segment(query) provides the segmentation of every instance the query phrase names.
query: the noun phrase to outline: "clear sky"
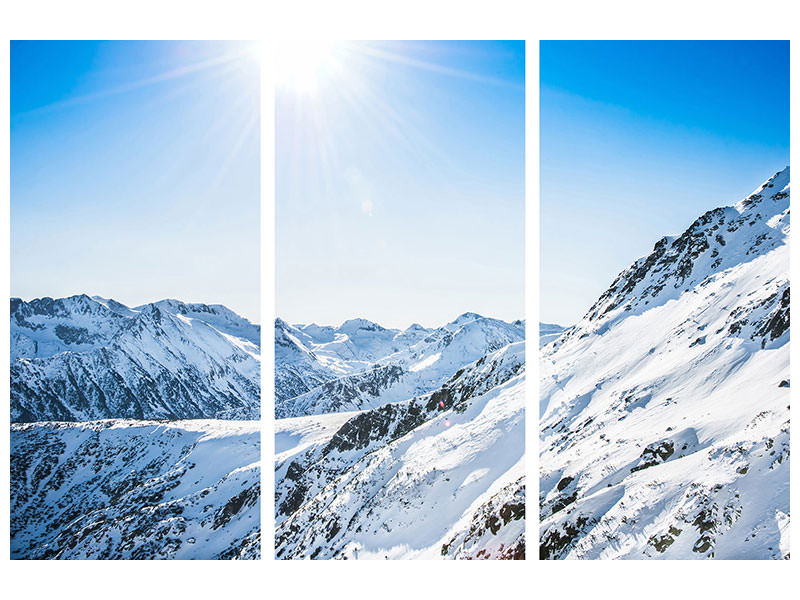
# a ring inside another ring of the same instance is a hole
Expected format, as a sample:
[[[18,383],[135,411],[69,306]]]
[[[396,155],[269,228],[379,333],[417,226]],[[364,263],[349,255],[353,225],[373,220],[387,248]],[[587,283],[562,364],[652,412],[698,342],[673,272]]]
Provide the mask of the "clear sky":
[[[680,234],[706,210],[735,203],[789,163],[789,42],[540,42],[541,297],[540,320],[568,325],[578,320],[624,268],[651,251],[654,244],[661,236]]]
[[[131,306],[165,298],[223,304],[253,320],[259,320],[259,221],[260,207],[259,110],[259,62],[256,44],[219,42],[11,42],[11,294],[27,299],[44,296],[59,297],[79,293],[111,297]]]
[[[442,325],[467,310],[508,320],[524,317],[524,42],[364,42],[296,44],[279,51],[276,108],[277,314],[290,322],[338,324],[349,318],[364,317],[388,326],[405,328],[414,321],[427,326]]]

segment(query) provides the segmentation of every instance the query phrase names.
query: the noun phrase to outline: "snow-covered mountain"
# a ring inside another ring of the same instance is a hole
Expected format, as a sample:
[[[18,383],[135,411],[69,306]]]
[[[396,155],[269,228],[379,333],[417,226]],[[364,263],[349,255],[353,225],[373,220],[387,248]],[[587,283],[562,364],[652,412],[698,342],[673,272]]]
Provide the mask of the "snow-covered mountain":
[[[11,425],[11,558],[34,559],[87,559],[200,558],[205,559],[258,558],[260,554],[260,423],[256,421],[218,421],[206,420],[163,422],[110,420],[85,423],[40,423]]]
[[[315,326],[311,333],[307,327],[293,327],[278,319],[276,323],[276,418],[368,409],[390,402],[403,400],[435,389],[461,367],[495,350],[524,339],[524,322],[509,323],[468,312],[450,323],[436,329],[426,329],[414,324],[404,331],[386,329],[363,319],[347,321],[337,329]]]
[[[163,419],[208,418],[258,418],[260,408],[260,328],[220,305],[188,304],[173,300],[165,300],[131,309],[113,300],[80,295],[59,299],[43,298],[27,302],[15,298],[11,300],[11,422],[56,421],[80,421],[111,418]]]
[[[11,554],[13,558],[203,558],[258,558],[260,554],[260,361],[260,329],[223,306],[167,300],[132,308],[110,299],[80,295],[61,299],[11,300]]]
[[[276,558],[524,558],[524,342],[514,342],[463,366],[434,391],[365,411],[316,415],[276,420]]]
[[[508,323],[467,312],[441,328],[427,329],[415,324],[404,331],[391,330],[358,318],[339,327],[291,326],[279,320],[276,324],[276,376],[288,393],[292,380],[309,391],[276,399],[276,558],[524,558],[524,322]]]
[[[363,371],[380,359],[416,344],[434,331],[413,323],[407,330],[388,329],[365,319],[353,319],[346,321],[339,327],[311,325],[290,325],[278,317],[275,322],[275,334],[276,402],[280,403],[309,391],[328,381]]]
[[[680,236],[661,238],[651,253],[624,270],[577,324],[541,349],[540,442],[540,558],[788,558],[789,510],[789,167],[785,168],[736,205],[712,210],[701,216]]]

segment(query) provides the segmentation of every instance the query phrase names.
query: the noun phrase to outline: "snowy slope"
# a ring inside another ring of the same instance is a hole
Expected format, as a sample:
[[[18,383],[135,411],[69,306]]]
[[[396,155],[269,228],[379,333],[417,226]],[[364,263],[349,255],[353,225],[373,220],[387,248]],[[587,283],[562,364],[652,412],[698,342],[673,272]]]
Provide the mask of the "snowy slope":
[[[562,333],[569,328],[555,324],[543,323],[539,322],[539,349],[560,337]]]
[[[276,383],[281,382],[284,390],[288,390],[287,374],[306,374],[302,384],[293,388],[299,391],[305,386],[311,389],[298,395],[276,394],[276,419],[374,408],[386,403],[403,400],[435,389],[462,367],[492,351],[524,339],[524,322],[509,323],[467,312],[452,322],[434,330],[427,330],[413,325],[404,332],[396,332],[362,320],[347,321],[343,326],[350,334],[335,333],[336,341],[319,345],[305,344],[298,350],[298,335],[288,335],[276,340]],[[322,353],[330,351],[330,344],[352,345],[355,358],[340,370],[349,373],[323,381],[327,373],[332,373],[331,362],[323,362]],[[365,364],[361,359],[366,356],[376,357],[383,352],[373,363]],[[288,351],[284,339],[293,342]],[[352,334],[353,329],[359,332],[357,336]],[[314,388],[310,382],[319,382]]]
[[[258,418],[260,401],[260,332],[258,327],[219,305],[185,304],[171,299],[130,309],[115,301],[82,295],[56,300],[46,298],[25,302],[14,298],[11,302],[11,422],[25,422],[49,420],[80,421],[107,418]]]
[[[462,366],[434,391],[365,411],[304,416],[276,421],[276,558],[524,558],[524,342],[515,342],[504,346]]]
[[[540,409],[540,558],[788,558],[789,488],[789,170],[787,166],[737,205],[706,212],[678,237],[661,239],[650,254],[623,271],[578,324],[542,349]]]
[[[109,420],[83,423],[40,423],[11,425],[11,558],[112,559],[165,558],[187,559],[258,558],[260,554],[260,423],[256,421],[184,421],[166,422]]]
[[[260,326],[252,323],[246,319],[238,315],[223,305],[216,304],[210,305],[198,303],[191,303],[187,304],[177,300],[168,299],[152,303],[158,308],[172,314],[181,315],[204,322],[222,333],[235,338],[240,338],[248,341],[255,346],[260,347]],[[145,309],[150,305],[142,305],[133,310],[140,311]]]

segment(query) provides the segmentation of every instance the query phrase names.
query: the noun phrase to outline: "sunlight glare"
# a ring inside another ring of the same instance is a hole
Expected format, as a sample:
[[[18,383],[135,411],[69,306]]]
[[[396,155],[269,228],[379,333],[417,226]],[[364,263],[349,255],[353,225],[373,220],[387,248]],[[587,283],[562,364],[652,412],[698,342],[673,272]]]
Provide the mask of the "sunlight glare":
[[[309,40],[298,40],[279,44],[277,52],[277,59],[276,68],[277,82],[280,87],[290,89],[300,93],[311,93],[317,91],[335,76],[340,69],[342,64],[339,45],[329,41]]]

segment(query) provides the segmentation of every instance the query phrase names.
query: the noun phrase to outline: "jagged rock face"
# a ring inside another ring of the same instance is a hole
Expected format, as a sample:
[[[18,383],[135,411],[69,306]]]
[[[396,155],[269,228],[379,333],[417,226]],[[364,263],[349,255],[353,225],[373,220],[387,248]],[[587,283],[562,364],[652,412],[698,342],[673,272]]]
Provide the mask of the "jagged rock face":
[[[433,331],[414,324],[403,332],[388,330],[365,320],[348,321],[338,330],[319,331],[319,326],[290,327],[280,320],[276,324],[276,418],[286,418],[308,415],[369,409],[391,402],[401,401],[437,388],[461,367],[495,350],[524,339],[524,322],[508,323],[467,313],[450,323]],[[364,355],[377,356],[382,355],[373,362],[363,362]],[[352,360],[345,360],[342,348],[347,348]],[[333,341],[316,343],[313,339]]]
[[[177,301],[165,301],[130,309],[117,302],[83,295],[57,300],[47,298],[26,302],[12,298],[11,307],[12,348],[11,381],[11,422],[55,421],[80,421],[109,418],[162,419],[202,418],[258,418],[260,410],[260,329],[221,306],[187,305]]]
[[[276,558],[396,558],[401,557],[458,558],[519,558],[524,556],[524,485],[523,481],[524,427],[524,343],[517,341],[458,369],[435,391],[358,413],[337,413],[279,420],[276,442]]]
[[[788,558],[789,472],[789,169],[775,175],[738,205],[707,212],[679,237],[659,240],[652,253],[621,274],[579,323],[541,350],[540,438],[540,558]]]
[[[260,426],[258,422],[196,421],[186,422],[106,421],[76,424],[58,423],[19,424],[11,427],[10,497],[12,559],[129,559],[152,558],[209,559],[260,558]]]

